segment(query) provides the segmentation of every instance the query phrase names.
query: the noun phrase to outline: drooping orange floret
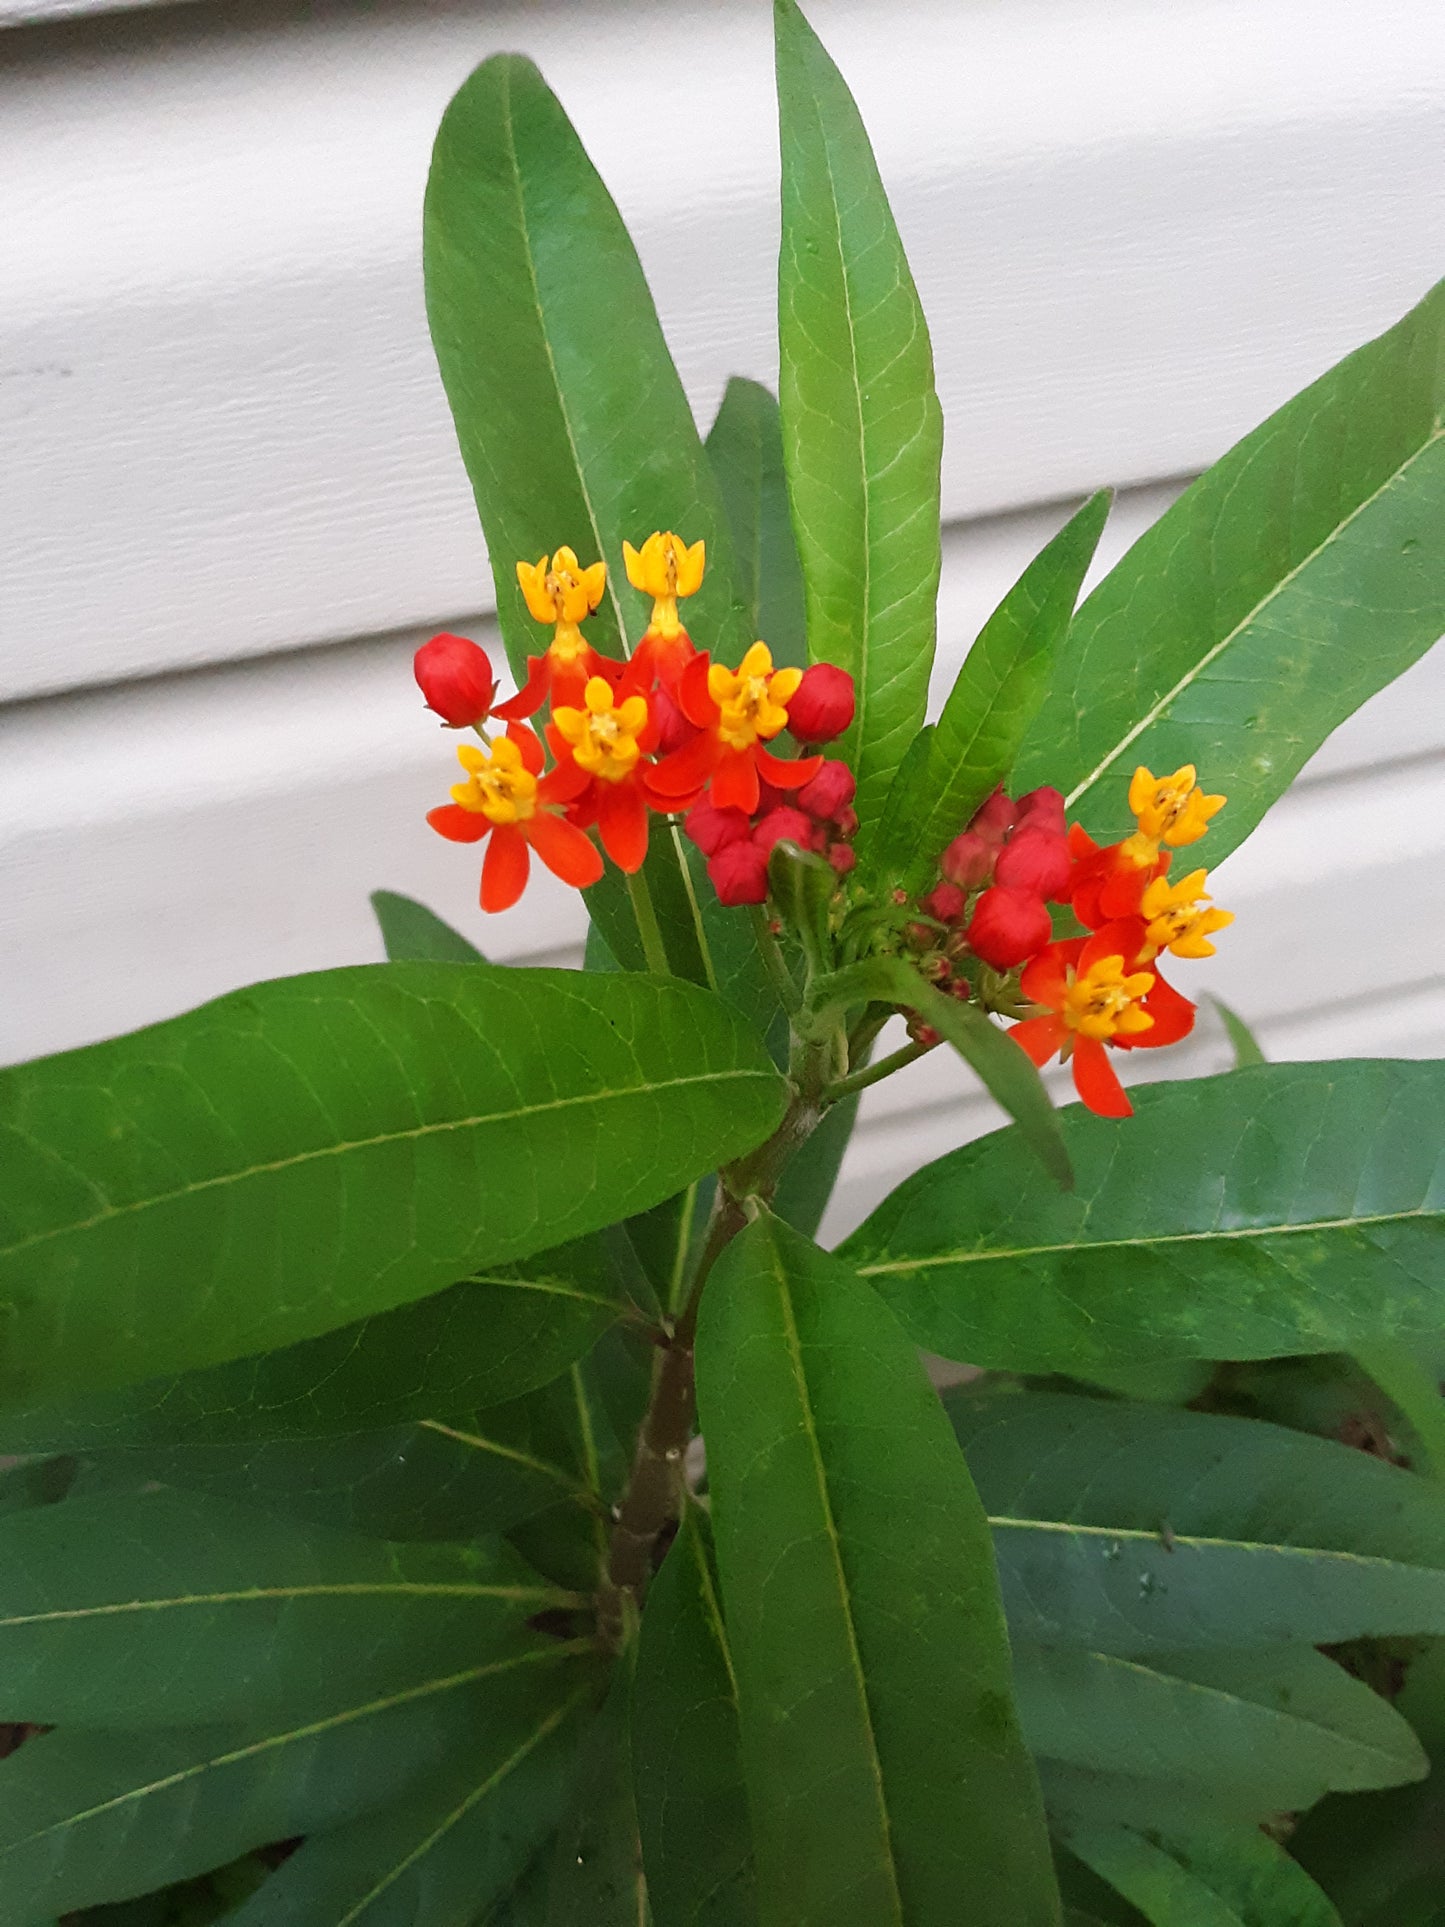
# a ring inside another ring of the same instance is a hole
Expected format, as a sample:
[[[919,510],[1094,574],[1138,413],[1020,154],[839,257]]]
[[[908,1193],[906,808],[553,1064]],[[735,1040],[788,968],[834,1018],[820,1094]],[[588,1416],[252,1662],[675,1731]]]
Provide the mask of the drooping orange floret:
[[[554,701],[579,702],[588,677],[605,672],[606,659],[599,656],[582,634],[579,624],[599,606],[606,586],[606,564],[601,561],[583,568],[573,550],[564,546],[549,557],[545,554],[534,564],[518,560],[515,570],[528,611],[537,622],[554,624],[554,634],[544,655],[528,657],[528,674],[522,690],[492,711],[504,721],[521,720],[534,715],[550,697]]]
[[[625,541],[623,547],[627,577],[633,587],[653,597],[653,610],[634,657],[648,676],[655,677],[668,689],[673,691],[696,652],[678,612],[677,602],[696,593],[702,583],[707,553],[702,539],[690,546],[671,532],[653,531],[638,550]]]
[[[820,770],[823,759],[815,754],[792,762],[774,756],[764,746],[787,726],[787,703],[803,678],[797,668],[774,669],[768,645],[758,640],[749,648],[736,672],[710,662],[706,652],[693,658],[679,683],[679,701],[684,714],[699,732],[692,741],[663,759],[647,779],[649,793],[661,809],[686,808],[706,791],[716,808],[738,807],[750,815],[758,809],[761,779],[784,791],[801,788]]]
[[[451,788],[452,802],[428,812],[427,822],[446,839],[467,844],[491,837],[483,865],[480,898],[482,908],[490,913],[508,909],[521,897],[529,876],[531,851],[561,880],[580,889],[599,881],[603,868],[601,856],[584,832],[555,812],[554,805],[564,800],[554,774],[543,776],[544,756],[541,742],[524,724],[512,723],[506,736],[485,747],[464,743],[456,751],[467,778]]]

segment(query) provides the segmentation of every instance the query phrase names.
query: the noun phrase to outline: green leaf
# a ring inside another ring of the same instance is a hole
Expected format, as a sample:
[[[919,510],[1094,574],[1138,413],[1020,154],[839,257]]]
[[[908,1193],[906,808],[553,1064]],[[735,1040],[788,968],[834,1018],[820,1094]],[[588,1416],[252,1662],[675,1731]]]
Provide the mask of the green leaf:
[[[628,1712],[635,1650],[632,1646],[615,1673],[607,1701],[584,1742],[573,1777],[568,1807],[557,1835],[549,1883],[547,1927],[650,1927],[651,1917],[642,1866],[632,1782]]]
[[[814,1237],[829,1204],[857,1118],[859,1099],[857,1095],[832,1104],[820,1123],[789,1160],[778,1185],[773,1207],[777,1216],[807,1237]]]
[[[277,1516],[205,1495],[162,1490],[69,1501],[0,1520],[0,1707],[11,1720],[106,1727],[199,1724],[251,1717],[282,1706],[298,1716],[327,1714],[357,1697],[406,1690],[424,1678],[462,1670],[471,1660],[538,1652],[543,1643],[525,1625],[530,1615],[569,1602],[502,1546],[391,1545]]]
[[[1059,1116],[1028,1056],[976,1006],[963,1003],[937,989],[902,958],[883,956],[847,967],[820,985],[830,1005],[843,1007],[877,1000],[918,1013],[968,1063],[993,1098],[1017,1121],[1020,1138],[1037,1156],[1056,1185],[1068,1188],[1073,1178]],[[888,1209],[887,1199],[874,1218]]]
[[[1234,1050],[1236,1070],[1267,1062],[1265,1055],[1250,1028],[1234,1010],[1217,997],[1212,999]]]
[[[516,673],[546,637],[525,612],[514,565],[569,543],[585,563],[607,560],[610,590],[589,627],[597,647],[619,656],[640,636],[651,607],[625,584],[620,546],[661,528],[707,543],[708,569],[702,588],[688,604],[688,623],[722,655],[742,652],[751,640],[746,610],[733,582],[727,518],[626,226],[556,97],[529,60],[505,53],[483,62],[451,100],[437,135],[426,196],[423,237],[427,308],[433,342],[488,545],[503,632]]]
[[[1070,1849],[1125,1896],[1157,1927],[1340,1927],[1340,1916],[1320,1889],[1281,1848],[1259,1831],[1196,1832],[1180,1837],[1146,1837],[1126,1827],[1076,1829],[1068,1834]]]
[[[371,894],[370,901],[380,927],[388,959],[393,962],[423,961],[483,963],[487,961],[474,945],[423,904],[404,895],[379,889]]]
[[[857,809],[865,827],[878,816],[894,772],[924,717],[936,626],[935,602],[941,566],[939,496],[942,427],[927,324],[865,130],[845,82],[793,0],[777,0],[775,19],[782,176],[782,239],[779,263],[780,401],[783,445],[794,528],[803,569],[810,656],[842,666],[855,677],[858,715],[838,750],[858,776]]]
[[[843,1266],[765,1215],[725,1251],[703,1297],[698,1339],[698,1392],[756,1852],[759,1916],[765,1927],[953,1923],[962,1894],[993,1927],[1055,1922],[1059,1914],[1033,1770],[1020,1741],[1010,1693],[1006,1642],[982,1511],[917,1356],[881,1305]]]
[[[1336,1643],[1366,1635],[1445,1633],[1445,1498],[1435,1485],[1356,1450],[1258,1421],[1175,1411],[1155,1406],[1049,1393],[973,1392],[961,1387],[944,1400],[991,1523],[1004,1603],[1014,1639],[1051,1644],[1081,1644],[1124,1655],[1144,1655],[1172,1648]]]
[[[1027,738],[1017,771],[1021,784],[1056,783],[1089,831],[1107,843],[1131,827],[1126,798],[1130,774],[1141,763],[1160,773],[1196,763],[1206,788],[1231,799],[1210,832],[1208,861],[1218,862],[1244,839],[1334,728],[1433,644],[1445,626],[1445,574],[1440,533],[1445,505],[1445,286],[1443,282],[1389,332],[1359,349],[1284,406],[1195,482],[1139,541],[1085,603],[1071,630],[1051,692]]]
[[[97,1450],[122,1445],[194,1445],[263,1440],[300,1441],[433,1417],[458,1418],[504,1403],[554,1379],[623,1314],[622,1283],[601,1240],[591,1237],[455,1286],[450,1290],[285,1349],[207,1369],[0,1415],[0,1451],[25,1453]]]
[[[805,667],[808,659],[803,579],[790,519],[778,403],[766,386],[735,376],[729,381],[705,446],[719,485],[733,539],[735,575],[755,635],[768,641],[775,665]]]
[[[761,1043],[717,1000],[672,982],[539,970],[480,971],[470,966],[416,963],[361,967],[266,983],[134,1035],[0,1074],[0,1293],[9,1297],[0,1393],[11,1404],[79,1387],[113,1384],[287,1344],[442,1289],[480,1264],[508,1262],[658,1201],[716,1163],[755,1146],[780,1116],[785,1093]]]
[[[1088,1376],[1091,1367],[1185,1357],[1249,1359],[1345,1349],[1382,1338],[1429,1333],[1445,1322],[1445,1064],[1384,1060],[1267,1066],[1135,1092],[1136,1118],[1120,1125],[1073,1106],[1058,1114],[1078,1188],[1064,1195],[1020,1159],[1018,1135],[1000,1131],[938,1160],[899,1186],[842,1249],[883,1295],[919,1345],[987,1367]]]
[[[525,1690],[491,1696],[479,1731],[438,1770],[413,1787],[396,1805],[308,1839],[243,1907],[227,1917],[230,1927],[454,1927],[509,1896],[560,1818],[569,1759],[576,1743],[577,1716],[594,1691],[555,1674],[525,1681]]]
[[[1008,777],[1023,737],[1047,693],[1056,657],[1066,637],[1077,597],[1107,519],[1112,495],[1105,490],[1093,495],[1036,557],[990,617],[968,653],[933,732],[925,762],[908,783],[894,782],[868,863],[869,874],[883,887],[894,885],[916,894],[936,878],[939,856],[981,804]]]
[[[1392,1707],[1340,1667],[1307,1647],[1162,1655],[1148,1661],[1080,1650],[1015,1646],[1014,1687],[1024,1735],[1034,1756],[1101,1774],[1121,1769],[1248,1819],[1308,1806],[1331,1790],[1360,1790],[1420,1779],[1428,1765],[1410,1727]]]
[[[708,1536],[701,1512],[691,1507],[648,1595],[638,1647],[631,1720],[634,1785],[648,1891],[656,1927],[756,1927],[758,1915],[746,1790],[743,1778],[736,1692]]]
[[[18,1927],[45,1913],[134,1896],[225,1863],[253,1847],[333,1827],[394,1800],[420,1773],[435,1766],[484,1726],[497,1675],[487,1662],[477,1662],[455,1676],[431,1678],[406,1693],[361,1700],[318,1721],[287,1714],[247,1725],[136,1733],[61,1731],[30,1742],[0,1766],[0,1893]],[[566,1649],[558,1646],[554,1665],[568,1664]]]

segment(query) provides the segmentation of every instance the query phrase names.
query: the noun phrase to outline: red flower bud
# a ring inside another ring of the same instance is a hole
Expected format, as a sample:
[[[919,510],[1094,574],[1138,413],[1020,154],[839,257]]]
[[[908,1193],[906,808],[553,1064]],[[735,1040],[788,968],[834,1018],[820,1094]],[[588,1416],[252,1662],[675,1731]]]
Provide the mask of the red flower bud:
[[[907,1021],[907,1034],[912,1041],[927,1049],[931,1049],[941,1042],[941,1036],[939,1032],[921,1019],[917,1013],[906,1013]]]
[[[829,863],[839,875],[845,875],[852,871],[857,861],[855,850],[847,842],[834,842],[827,847],[826,856]]]
[[[448,725],[459,728],[473,726],[488,715],[495,693],[495,679],[487,653],[475,642],[453,634],[442,633],[433,637],[415,653],[414,674],[428,707],[443,718]]]
[[[786,806],[768,810],[757,823],[752,834],[754,845],[767,854],[779,841],[787,840],[806,850],[813,850],[820,847],[822,839],[820,830],[813,820],[801,810]]]
[[[696,733],[695,727],[689,721],[668,689],[660,684],[649,693],[650,712],[659,729],[655,752],[660,756],[670,754],[687,744]]]
[[[1043,949],[1051,941],[1052,925],[1049,913],[1040,897],[997,886],[983,892],[967,930],[968,945],[984,962],[1001,971],[1010,969]]]
[[[943,923],[952,923],[962,916],[966,907],[966,896],[964,890],[952,882],[942,882],[920,901],[922,909],[930,916]]]
[[[987,841],[998,843],[1015,823],[1015,806],[1000,787],[980,807],[966,827]]]
[[[940,869],[948,882],[964,890],[973,890],[990,879],[997,853],[996,846],[976,831],[970,830],[962,833],[947,847],[940,861]]]
[[[767,855],[750,839],[727,844],[708,861],[707,870],[721,903],[728,906],[764,903],[767,895]]]
[[[856,779],[846,762],[826,759],[817,774],[795,794],[798,806],[820,820],[836,819],[852,803],[856,792]]]
[[[999,885],[1043,898],[1065,899],[1071,890],[1072,863],[1066,837],[1060,832],[1041,827],[1028,826],[1015,831],[999,855],[995,868],[995,879]]]
[[[806,670],[797,689],[787,705],[789,730],[800,744],[815,745],[831,741],[846,731],[853,722],[856,704],[853,678],[848,672],[829,663],[818,663]]]
[[[1054,830],[1062,834],[1065,830],[1065,803],[1062,793],[1050,786],[1042,786],[1017,799],[1015,807],[1017,828],[1036,827]]]
[[[752,826],[748,816],[741,808],[720,808],[701,801],[686,813],[683,823],[684,832],[706,856],[713,857],[721,850],[748,837]]]

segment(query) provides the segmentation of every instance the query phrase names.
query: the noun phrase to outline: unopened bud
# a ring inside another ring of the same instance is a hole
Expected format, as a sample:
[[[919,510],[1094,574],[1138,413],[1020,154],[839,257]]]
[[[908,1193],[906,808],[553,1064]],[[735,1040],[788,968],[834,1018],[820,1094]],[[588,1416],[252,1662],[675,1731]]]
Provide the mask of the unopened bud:
[[[857,860],[856,852],[850,844],[845,842],[835,842],[828,845],[825,853],[828,861],[838,875],[846,875],[854,869]]]
[[[487,653],[476,642],[446,632],[432,637],[415,653],[414,675],[428,706],[451,727],[464,728],[477,724],[489,714],[495,693],[495,679]]]
[[[1051,916],[1040,897],[996,885],[982,893],[966,932],[970,947],[981,960],[1000,971],[1009,970],[1039,952],[1052,938]]]
[[[825,760],[816,775],[795,794],[798,806],[820,820],[835,820],[853,801],[856,790],[856,779],[847,764],[836,760]]]
[[[706,856],[712,857],[725,847],[750,837],[751,823],[746,812],[739,808],[720,808],[705,802],[700,802],[687,812],[682,824],[685,834]]]
[[[1051,829],[1063,834],[1066,826],[1065,800],[1061,792],[1052,786],[1042,786],[1016,799],[1016,826],[1021,829],[1026,826]]]
[[[1015,821],[1015,806],[1000,787],[979,808],[966,827],[988,841],[999,842],[1013,826]]]
[[[973,890],[990,879],[997,852],[997,843],[988,841],[976,831],[968,830],[957,836],[944,852],[940,862],[941,872],[947,881],[965,891]]]
[[[846,731],[853,722],[856,705],[853,677],[833,664],[817,663],[806,670],[797,689],[787,703],[788,727],[798,743],[816,745],[831,741]]]
[[[921,900],[921,907],[930,916],[945,924],[953,923],[963,915],[967,901],[965,891],[953,882],[944,881],[937,886]]]
[[[766,854],[778,843],[787,840],[806,850],[814,850],[821,846],[822,834],[817,824],[801,810],[786,805],[770,810],[758,821],[751,834],[755,845]]]
[[[721,903],[728,906],[764,903],[767,895],[767,855],[749,838],[726,845],[712,856],[707,865],[707,871]]]
[[[1060,831],[1030,826],[1015,831],[999,855],[994,876],[999,885],[1041,897],[1062,901],[1069,896],[1072,864],[1066,837]]]
[[[942,1041],[939,1032],[920,1018],[916,1013],[907,1013],[907,1030],[910,1040],[926,1048],[932,1048]]]

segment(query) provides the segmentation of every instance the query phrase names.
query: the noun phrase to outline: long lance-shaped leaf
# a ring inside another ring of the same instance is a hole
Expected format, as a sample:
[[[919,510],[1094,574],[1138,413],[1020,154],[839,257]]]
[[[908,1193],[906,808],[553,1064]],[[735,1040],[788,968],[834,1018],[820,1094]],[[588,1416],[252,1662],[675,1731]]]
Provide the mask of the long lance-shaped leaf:
[[[766,1215],[743,1232],[722,1258],[704,1293],[698,1340],[698,1390],[756,1856],[759,1915],[764,1927],[926,1927],[956,1920],[961,1895],[996,1927],[1057,1922],[1058,1908],[1035,1778],[1015,1725],[1003,1623],[981,1507],[914,1351],[877,1299],[842,1265]]]
[[[1445,1313],[1445,1065],[1366,1060],[1261,1067],[1135,1093],[1136,1118],[1121,1125],[1070,1106],[1059,1117],[1078,1187],[1063,1194],[1018,1159],[1018,1137],[1003,1131],[951,1153],[904,1182],[845,1244],[844,1253],[885,1297],[918,1344],[987,1367],[1088,1376],[1090,1367],[1192,1357],[1247,1359],[1352,1349],[1369,1341],[1438,1332]]]
[[[919,891],[937,875],[938,857],[1011,770],[1021,741],[1046,695],[1057,655],[1067,633],[1077,597],[1107,518],[1111,497],[1102,491],[1092,496],[1034,559],[991,616],[968,653],[931,736],[927,756],[906,782],[895,780],[868,862],[869,874],[883,884]]]
[[[721,491],[733,537],[736,578],[756,635],[767,641],[776,665],[806,667],[808,658],[803,578],[790,518],[778,401],[765,386],[736,376],[729,381],[705,446]]]
[[[510,1895],[561,1816],[569,1759],[591,1688],[552,1674],[526,1679],[524,1690],[493,1694],[476,1737],[395,1805],[309,1839],[242,1907],[226,1917],[230,1927],[401,1927],[449,1927],[491,1916],[492,1905]]]
[[[118,1446],[215,1445],[259,1441],[303,1441],[428,1418],[465,1419],[479,1408],[500,1405],[555,1379],[625,1312],[624,1282],[602,1240],[590,1237],[529,1259],[521,1267],[501,1267],[427,1298],[289,1347],[222,1365],[0,1414],[0,1451],[21,1454],[96,1451]]]
[[[474,945],[423,904],[402,894],[379,890],[372,893],[370,901],[381,932],[388,959],[393,962],[433,961],[483,963],[487,961]]]
[[[1013,1657],[1015,1691],[1024,1734],[1035,1757],[1102,1775],[1125,1766],[1130,1773],[1178,1791],[1182,1782],[1203,1808],[1256,1820],[1309,1806],[1330,1790],[1361,1790],[1418,1780],[1429,1765],[1408,1723],[1388,1703],[1327,1658],[1304,1646],[1259,1652],[1178,1653],[1147,1661],[1091,1652],[1018,1646]]]
[[[429,1679],[406,1692],[360,1700],[319,1720],[280,1715],[247,1725],[151,1733],[59,1731],[28,1743],[0,1766],[0,1918],[9,1927],[98,1902],[132,1898],[224,1864],[253,1848],[332,1827],[386,1804],[484,1729],[491,1696],[517,1661],[477,1661],[457,1674]],[[527,1655],[526,1667],[576,1668],[579,1657],[558,1643],[539,1659]]]
[[[461,1670],[473,1660],[534,1650],[542,1641],[525,1627],[529,1616],[571,1600],[539,1581],[505,1545],[400,1546],[298,1522],[206,1495],[161,1490],[67,1501],[0,1519],[0,1706],[6,1717],[41,1724],[123,1727],[192,1725],[248,1718],[282,1706],[298,1716],[326,1714],[358,1697],[407,1689],[425,1678]]]
[[[785,464],[805,588],[810,656],[848,669],[855,679],[858,715],[839,749],[859,776],[857,809],[866,828],[879,814],[894,771],[923,719],[935,638],[937,588],[941,565],[939,498],[942,427],[926,321],[861,118],[845,82],[793,0],[777,0],[775,18],[782,171],[782,239],[779,263],[780,401]]]
[[[1089,597],[1074,624],[1049,697],[1026,741],[1017,771],[1021,784],[1056,783],[1087,828],[1106,842],[1130,827],[1125,795],[1131,771],[1141,763],[1158,772],[1196,763],[1208,788],[1230,796],[1209,837],[1211,860],[1218,861],[1248,834],[1334,727],[1435,643],[1445,623],[1445,286],[1444,282],[1390,331],[1353,353],[1274,414],[1188,489]]]
[[[649,605],[625,585],[620,546],[662,528],[708,544],[708,572],[687,613],[700,644],[729,654],[753,640],[733,581],[726,516],[627,228],[560,104],[530,60],[501,54],[479,66],[449,104],[437,135],[424,208],[424,272],[431,333],[491,558],[500,618],[515,671],[546,637],[526,613],[514,565],[568,543],[585,562],[607,561],[610,590],[591,625],[599,646],[618,656],[641,634]]]
[[[659,1201],[716,1163],[756,1145],[780,1115],[785,1091],[760,1041],[716,999],[672,982],[421,963],[363,967],[265,983],[126,1038],[13,1069],[0,1076],[0,1292],[10,1303],[0,1362],[0,1397],[12,1404],[74,1388],[122,1383],[288,1344],[443,1289],[484,1262],[510,1261]]]
[[[756,1927],[758,1918],[751,1835],[741,1757],[736,1690],[707,1529],[698,1510],[691,1508],[650,1592],[640,1634],[632,1710],[633,1772],[646,1878],[655,1927]]]
[[[1048,1393],[977,1392],[961,1387],[944,1400],[991,1523],[1006,1613],[1014,1639],[1140,1656],[1173,1648],[1336,1643],[1364,1636],[1445,1634],[1445,1497],[1435,1483],[1333,1442],[1265,1423],[1128,1402]]]
[[[1328,1898],[1286,1852],[1257,1829],[1146,1836],[1127,1827],[1076,1827],[1066,1835],[1070,1849],[1129,1901],[1155,1927],[1341,1927],[1341,1917]]]

